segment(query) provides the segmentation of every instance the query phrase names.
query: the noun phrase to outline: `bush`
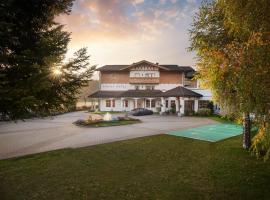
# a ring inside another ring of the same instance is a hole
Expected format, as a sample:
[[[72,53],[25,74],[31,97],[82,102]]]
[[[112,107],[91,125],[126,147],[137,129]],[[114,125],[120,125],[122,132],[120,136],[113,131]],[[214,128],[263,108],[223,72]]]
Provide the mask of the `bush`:
[[[199,116],[208,116],[212,115],[212,110],[208,108],[201,108],[200,110],[199,108],[196,114]]]
[[[257,156],[257,158],[263,157],[265,161],[266,160],[269,159],[270,155],[270,128],[268,124],[264,125],[266,126],[261,126],[258,132],[254,137],[252,140],[251,152]]]
[[[196,113],[192,110],[188,110],[184,112],[184,115],[187,116],[194,116],[195,114]]]
[[[211,114],[215,113],[214,112],[214,103],[211,101],[210,101],[207,106],[207,108],[211,110]]]

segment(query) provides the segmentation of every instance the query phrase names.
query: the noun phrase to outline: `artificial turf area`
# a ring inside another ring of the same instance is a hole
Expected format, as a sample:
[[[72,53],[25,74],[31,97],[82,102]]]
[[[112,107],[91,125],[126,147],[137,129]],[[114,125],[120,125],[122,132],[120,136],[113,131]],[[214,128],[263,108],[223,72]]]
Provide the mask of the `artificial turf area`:
[[[264,162],[253,157],[248,152],[241,149],[241,137],[239,136],[218,142],[213,143],[168,135],[159,135],[77,149],[66,149],[0,161],[0,200],[27,199],[58,199],[107,199],[111,200],[138,199],[166,199],[170,200],[178,199],[270,199],[270,162]]]

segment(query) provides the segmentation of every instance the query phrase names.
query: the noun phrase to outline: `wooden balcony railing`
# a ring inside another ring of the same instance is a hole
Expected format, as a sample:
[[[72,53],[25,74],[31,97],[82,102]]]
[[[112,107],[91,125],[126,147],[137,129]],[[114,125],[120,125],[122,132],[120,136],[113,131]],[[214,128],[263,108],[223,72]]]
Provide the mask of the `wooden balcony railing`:
[[[138,83],[139,84],[143,83],[148,84],[155,84],[159,83],[159,77],[130,77],[129,79],[129,83],[136,84]]]

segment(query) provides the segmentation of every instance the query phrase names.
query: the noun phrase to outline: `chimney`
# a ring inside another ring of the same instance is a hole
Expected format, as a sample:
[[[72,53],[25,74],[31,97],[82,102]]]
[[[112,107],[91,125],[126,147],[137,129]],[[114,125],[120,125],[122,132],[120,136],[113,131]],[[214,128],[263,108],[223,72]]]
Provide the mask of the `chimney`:
[[[159,63],[156,63],[156,65],[159,65]]]

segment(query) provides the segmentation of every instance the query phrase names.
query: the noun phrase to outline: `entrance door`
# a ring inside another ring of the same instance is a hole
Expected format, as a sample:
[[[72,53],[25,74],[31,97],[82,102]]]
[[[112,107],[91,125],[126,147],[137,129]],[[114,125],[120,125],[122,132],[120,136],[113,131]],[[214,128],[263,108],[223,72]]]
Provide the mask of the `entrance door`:
[[[184,109],[185,115],[190,115],[194,114],[194,100],[185,100],[184,107],[185,105]]]

